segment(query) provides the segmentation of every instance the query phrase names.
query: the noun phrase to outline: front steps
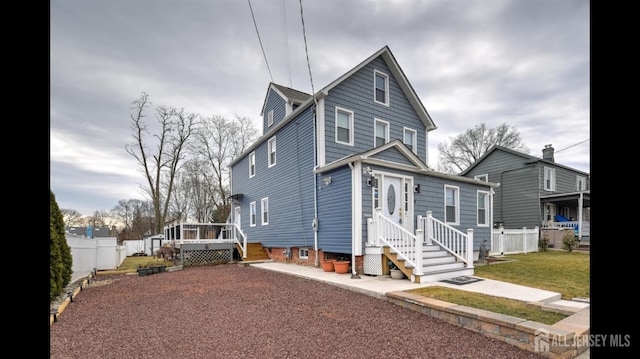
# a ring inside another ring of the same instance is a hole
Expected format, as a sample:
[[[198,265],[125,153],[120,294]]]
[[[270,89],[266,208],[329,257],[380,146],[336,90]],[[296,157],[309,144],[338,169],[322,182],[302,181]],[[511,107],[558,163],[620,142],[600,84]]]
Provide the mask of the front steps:
[[[256,261],[261,261],[270,260],[270,259],[263,247],[261,243],[247,243],[247,257],[239,259],[243,262]],[[242,253],[241,249],[240,249],[238,244],[236,242],[236,248],[238,249],[238,253]]]
[[[405,265],[405,260],[398,258],[397,252],[393,251],[386,245],[383,250],[384,255],[389,259],[412,281],[418,283],[424,283],[438,281],[453,278],[460,276],[467,276],[475,274],[473,268],[467,268],[466,264],[436,245],[424,245],[422,259],[423,266],[422,275],[414,275],[414,268],[410,265]]]

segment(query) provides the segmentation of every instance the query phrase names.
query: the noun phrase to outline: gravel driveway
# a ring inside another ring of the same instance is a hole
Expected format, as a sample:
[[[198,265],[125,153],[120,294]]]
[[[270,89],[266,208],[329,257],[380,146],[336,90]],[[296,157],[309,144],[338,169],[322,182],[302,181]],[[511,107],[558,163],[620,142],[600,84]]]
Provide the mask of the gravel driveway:
[[[50,328],[50,358],[192,358],[493,358],[541,358],[536,354],[376,298],[323,283],[254,267],[239,267],[233,263],[214,266],[195,267],[140,277],[135,275],[100,276],[89,286],[84,288]]]

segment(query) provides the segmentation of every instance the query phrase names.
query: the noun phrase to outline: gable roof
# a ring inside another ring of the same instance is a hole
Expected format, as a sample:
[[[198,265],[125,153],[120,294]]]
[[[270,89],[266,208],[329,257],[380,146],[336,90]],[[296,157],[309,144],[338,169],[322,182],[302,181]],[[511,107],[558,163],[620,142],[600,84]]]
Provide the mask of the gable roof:
[[[268,99],[269,93],[269,89],[274,91],[287,102],[290,101],[297,103],[303,103],[311,98],[311,95],[307,93],[291,88],[271,82],[270,81],[265,97],[261,111],[259,115],[264,115],[265,107]]]
[[[380,56],[385,62],[398,82],[400,87],[419,117],[425,125],[427,132],[438,128],[433,121],[398,64],[387,45],[385,46],[346,73],[317,92],[313,96],[309,95],[307,99],[297,108],[271,128],[259,138],[241,154],[229,164],[229,167],[233,166],[267,139],[309,107],[313,105],[317,100],[328,96],[329,91],[341,83],[353,74]],[[267,92],[267,97],[270,88],[277,92],[281,97],[286,100],[291,96],[298,96],[295,98],[302,98],[305,93],[279,85],[270,82]],[[266,103],[266,99],[262,111]]]
[[[412,106],[414,110],[425,125],[427,131],[435,130],[437,127],[431,118],[412,86],[407,79],[387,44],[385,46],[343,75],[319,91],[326,95],[333,88],[355,73],[378,57],[381,57],[389,68],[396,79],[400,87]]]
[[[539,162],[545,164],[556,166],[580,173],[589,176],[589,174],[585,172],[563,165],[556,162],[533,156],[525,153],[519,152],[509,148],[497,145],[494,145],[476,161],[466,169],[459,174],[462,176],[464,176],[480,163],[488,156],[495,151],[503,151],[512,154],[512,155],[521,157],[527,160],[526,164]]]

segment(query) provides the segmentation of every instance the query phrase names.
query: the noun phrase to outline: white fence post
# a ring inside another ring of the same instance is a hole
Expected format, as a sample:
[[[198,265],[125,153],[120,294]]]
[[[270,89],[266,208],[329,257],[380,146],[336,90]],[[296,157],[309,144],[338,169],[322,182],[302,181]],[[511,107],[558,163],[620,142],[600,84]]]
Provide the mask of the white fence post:
[[[527,228],[525,227],[522,228],[523,232],[523,248],[524,254],[527,254]]]
[[[473,261],[473,251],[474,253],[473,246],[473,234],[474,230],[472,229],[468,229],[467,232],[467,243],[466,248],[467,246],[466,256],[467,264],[467,268],[474,268]]]
[[[432,241],[431,239],[433,235],[432,230],[432,225],[431,221],[432,217],[432,211],[427,211],[427,219],[425,223],[425,232],[427,245],[432,245]]]
[[[423,252],[424,230],[419,227],[416,231],[416,235],[415,256],[415,264],[414,275],[423,275],[423,267],[422,263],[423,259]]]
[[[499,238],[499,249],[500,255],[503,255],[504,251],[504,228],[502,224],[501,224],[499,228],[500,233]]]

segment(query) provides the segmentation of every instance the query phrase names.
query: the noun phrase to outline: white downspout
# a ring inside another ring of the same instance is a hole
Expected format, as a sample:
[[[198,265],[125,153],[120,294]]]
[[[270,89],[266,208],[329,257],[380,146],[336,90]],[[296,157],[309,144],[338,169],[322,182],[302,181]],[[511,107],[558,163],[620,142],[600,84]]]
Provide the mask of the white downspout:
[[[318,142],[316,137],[319,132],[316,128],[317,124],[317,113],[318,109],[317,102],[314,96],[314,102],[316,106],[314,110],[313,119],[313,145],[314,159],[313,182],[314,190],[313,192],[314,196],[314,218],[312,226],[314,234],[315,265],[317,268],[320,264],[319,259],[318,236],[318,215],[317,192],[317,174],[315,170],[318,168],[317,143]]]
[[[352,253],[351,257],[352,269],[352,279],[358,279],[360,278],[356,271],[356,263],[355,259],[356,253],[356,249],[358,249],[358,254],[361,254],[362,240],[362,233],[361,216],[359,216],[358,204],[361,204],[361,187],[362,183],[361,178],[361,166],[360,162],[352,163],[350,161],[349,166],[352,172],[352,247]]]

